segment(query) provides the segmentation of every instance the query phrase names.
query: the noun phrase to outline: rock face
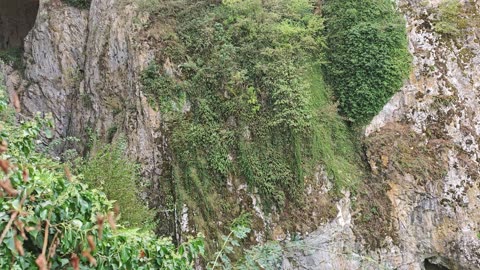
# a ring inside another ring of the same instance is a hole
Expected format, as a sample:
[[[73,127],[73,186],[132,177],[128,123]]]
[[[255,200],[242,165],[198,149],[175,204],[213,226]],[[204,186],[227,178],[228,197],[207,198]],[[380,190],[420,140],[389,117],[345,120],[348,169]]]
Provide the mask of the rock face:
[[[95,132],[101,139],[110,141],[121,135],[127,140],[129,154],[143,164],[144,174],[152,185],[151,190],[158,190],[159,177],[162,173],[163,161],[166,157],[165,150],[166,143],[161,131],[161,118],[159,113],[150,108],[146,99],[140,91],[140,73],[148,64],[154,55],[148,44],[139,40],[139,30],[143,19],[132,6],[124,1],[116,0],[111,1],[93,0],[89,11],[71,7],[60,1],[41,1],[35,25],[26,38],[24,58],[25,70],[23,75],[5,66],[3,68],[9,92],[19,94],[24,114],[33,114],[37,112],[52,113],[54,119],[57,139],[73,136],[86,142],[90,133]],[[161,203],[161,198],[150,198],[153,201]],[[86,150],[80,146],[78,150],[82,152]],[[61,147],[72,147],[65,143]]]
[[[387,212],[370,209],[351,210],[351,202],[357,199],[348,193],[337,203],[338,215],[333,221],[325,224],[309,235],[298,245],[288,249],[284,262],[284,269],[424,269],[433,265],[456,269],[480,269],[480,210],[480,199],[478,166],[480,135],[480,116],[476,109],[480,103],[477,93],[480,89],[480,48],[478,27],[468,27],[457,37],[442,35],[435,32],[434,22],[439,1],[399,0],[399,6],[407,18],[410,49],[414,57],[413,71],[406,85],[385,107],[366,129],[366,153],[372,172],[372,182],[382,186],[375,195],[380,197],[390,205]],[[18,93],[25,113],[52,112],[56,123],[57,137],[74,136],[87,140],[88,130],[96,130],[104,140],[112,140],[123,134],[128,141],[129,153],[144,165],[144,171],[154,190],[160,190],[160,181],[168,156],[161,115],[150,107],[140,88],[140,73],[154,57],[156,46],[142,37],[141,26],[145,19],[132,4],[119,0],[93,0],[90,10],[80,10],[54,0],[41,2],[35,25],[26,38],[24,59],[26,66],[24,75],[5,66],[2,69],[10,93]],[[389,220],[387,232],[373,245],[368,239],[378,228],[366,230],[369,210],[374,218]],[[463,15],[471,24],[479,19],[480,2],[470,0],[463,3]],[[162,197],[152,197],[152,201],[162,204]],[[174,231],[174,225],[165,231]],[[280,229],[278,235],[284,234]]]
[[[352,218],[347,196],[338,206],[339,214],[333,222],[325,225],[304,240],[304,244],[310,248],[306,250],[298,248],[289,255],[290,259],[284,269],[480,269],[480,216],[478,211],[480,204],[479,158],[480,118],[478,111],[480,83],[480,49],[478,25],[480,3],[476,1],[462,1],[461,14],[469,23],[459,36],[441,35],[435,32],[435,22],[438,18],[438,6],[441,1],[400,0],[399,6],[407,18],[410,49],[414,57],[412,74],[403,89],[387,104],[366,129],[366,140],[367,156],[372,172],[372,177],[379,177],[388,187],[384,192],[391,203],[390,213],[394,233],[384,239],[383,243],[374,248],[366,248],[365,236],[358,232],[362,218]]]

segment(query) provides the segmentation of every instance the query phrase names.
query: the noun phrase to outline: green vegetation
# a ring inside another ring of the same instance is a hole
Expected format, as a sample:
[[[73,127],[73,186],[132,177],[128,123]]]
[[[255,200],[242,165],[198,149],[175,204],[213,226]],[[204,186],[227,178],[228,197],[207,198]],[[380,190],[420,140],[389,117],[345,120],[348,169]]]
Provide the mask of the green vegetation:
[[[309,158],[310,166],[309,171],[313,171],[313,167],[318,165],[318,161],[322,162],[328,174],[334,181],[336,190],[346,189],[355,189],[362,174],[362,170],[358,167],[359,162],[357,154],[360,152],[356,143],[356,139],[342,117],[338,113],[337,105],[332,101],[333,94],[331,89],[326,86],[322,77],[320,68],[315,66],[310,69],[305,79],[310,82],[310,92],[309,107],[312,112],[316,121],[312,121],[311,143],[309,147],[312,155]]]
[[[112,202],[108,200],[104,194],[95,189],[89,190],[85,184],[81,183],[58,163],[35,151],[37,136],[47,131],[50,126],[49,121],[38,118],[16,124],[13,110],[8,107],[3,89],[0,89],[0,163],[2,178],[0,187],[0,269],[7,269],[179,269],[192,269],[195,259],[204,252],[202,238],[192,239],[176,248],[168,239],[159,239],[147,232],[140,233],[137,229],[127,229],[115,223],[116,217],[112,210]]]
[[[351,0],[325,0],[323,10],[328,49],[327,58],[328,62],[325,66],[326,80],[333,88],[338,99],[340,111],[351,121],[360,124],[365,124],[382,109],[386,103],[401,87],[410,70],[410,56],[408,51],[405,24],[403,17],[396,11],[394,2],[389,0],[367,0],[363,1]]]
[[[315,0],[139,0],[141,10],[150,13],[150,25],[158,23],[162,26],[153,39],[159,47],[155,59],[142,75],[144,91],[153,107],[161,111],[164,123],[162,127],[168,146],[162,177],[162,204],[166,218],[175,218],[174,231],[178,226],[179,209],[188,209],[189,225],[206,234],[210,240],[204,262],[208,269],[278,269],[282,251],[278,243],[272,242],[246,250],[241,258],[240,245],[250,232],[250,222],[236,220],[228,235],[221,237],[219,222],[227,223],[241,213],[250,211],[229,196],[228,189],[244,192],[239,185],[244,181],[248,184],[248,193],[258,195],[265,211],[294,212],[304,205],[305,181],[315,182],[319,168],[325,169],[336,191],[346,188],[354,190],[362,173],[354,134],[338,110],[352,123],[363,124],[369,121],[401,86],[409,68],[405,23],[390,0],[326,0],[322,9],[326,22],[317,13]],[[196,258],[204,253],[201,237],[181,244],[178,248],[169,240],[156,238],[147,232],[132,228],[151,224],[153,216],[138,197],[139,167],[125,157],[125,145],[122,141],[103,146],[93,145],[92,156],[79,165],[77,178],[62,170],[64,166],[46,157],[55,144],[40,150],[34,141],[48,123],[40,119],[16,125],[14,112],[8,111],[3,96],[0,101],[2,126],[1,142],[9,142],[8,153],[0,143],[0,166],[7,160],[17,166],[4,169],[6,182],[2,182],[4,197],[0,196],[0,230],[6,233],[0,244],[0,268],[32,268],[39,257],[54,268],[65,268],[79,257],[82,265],[94,264],[99,269],[191,269]],[[81,8],[89,8],[90,0],[63,0],[68,4]],[[107,131],[107,139],[110,143],[118,131],[114,124]],[[72,163],[77,157],[73,149],[61,157]],[[381,209],[372,205],[367,219],[381,214]],[[207,253],[220,237],[224,240],[216,245],[217,253]],[[121,215],[112,210],[114,201],[118,203]],[[83,103],[92,105],[88,95],[83,95]],[[123,225],[115,225],[116,220],[124,221]]]
[[[459,36],[462,32],[468,26],[468,22],[466,18],[460,14],[464,13],[463,12],[461,3],[457,0],[443,0],[440,4],[436,13],[436,18],[434,22],[434,29],[436,32],[446,36],[455,37]]]
[[[247,237],[250,231],[251,220],[249,214],[242,214],[231,223],[230,230],[230,234],[222,236],[223,243],[220,250],[215,253],[215,259],[207,264],[207,269],[211,270],[220,269],[229,270],[233,269],[240,270],[272,270],[281,269],[283,254],[283,249],[278,242],[273,241],[257,245],[245,250],[242,247],[242,243]],[[238,254],[242,254],[242,258],[239,258]]]
[[[125,142],[120,141],[114,144],[94,147],[92,156],[81,166],[80,171],[84,177],[84,182],[90,186],[102,190],[106,195],[108,199],[116,201],[120,209],[121,216],[121,220],[127,225],[135,227],[144,227],[152,221],[153,216],[144,203],[140,201],[138,196],[139,176],[139,166],[130,160],[124,155],[125,149]]]
[[[223,195],[229,178],[246,180],[250,192],[260,194],[265,211],[275,209],[279,211],[303,204],[304,179],[312,179],[319,165],[324,165],[337,190],[354,186],[361,174],[357,164],[357,151],[349,129],[339,116],[330,91],[324,84],[319,66],[323,58],[324,43],[322,18],[314,14],[315,1],[303,0],[240,1],[228,0],[214,6],[207,1],[166,1],[155,8],[149,6],[148,10],[154,10],[162,16],[151,20],[159,20],[164,30],[158,43],[164,47],[156,62],[144,71],[142,80],[145,92],[153,105],[163,112],[172,156],[171,174],[167,175],[175,193],[171,208],[181,209],[184,202],[193,213],[201,213],[192,219],[200,231],[213,234],[217,230],[213,220],[228,220],[238,214]]]
[[[84,9],[88,9],[89,8],[91,4],[91,0],[61,0],[67,4],[78,8]]]
[[[226,176],[234,174],[245,178],[252,189],[256,188],[269,204],[282,208],[287,198],[295,202],[302,183],[301,145],[311,125],[312,115],[308,108],[308,83],[302,79],[306,66],[314,60],[314,56],[320,55],[322,22],[320,18],[313,15],[311,3],[307,0],[289,1],[271,1],[268,5],[256,0],[246,2],[240,1],[224,1],[224,4],[213,7],[207,3],[195,1],[171,14],[176,17],[175,32],[165,34],[166,52],[161,61],[180,68],[162,71],[158,65],[153,65],[145,71],[143,78],[144,90],[165,114],[172,132],[172,146],[179,187],[186,190],[186,194],[195,201],[206,200],[202,193],[208,194],[214,185],[224,185]],[[210,207],[202,207],[202,212],[208,212]]]
[[[0,50],[0,60],[7,64],[12,65],[12,67],[18,70],[23,70],[24,66],[22,56],[23,58],[23,49],[19,48],[9,48],[4,50]]]

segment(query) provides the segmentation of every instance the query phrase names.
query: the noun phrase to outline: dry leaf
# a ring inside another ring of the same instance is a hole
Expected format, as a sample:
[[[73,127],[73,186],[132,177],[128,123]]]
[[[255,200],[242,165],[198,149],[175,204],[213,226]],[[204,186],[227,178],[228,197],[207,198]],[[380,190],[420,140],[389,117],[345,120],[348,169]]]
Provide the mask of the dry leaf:
[[[20,256],[24,256],[24,252],[23,245],[22,241],[19,240],[15,235],[14,240],[15,247]]]
[[[4,189],[6,193],[10,196],[17,196],[19,192],[13,188],[9,179],[4,180],[6,181],[0,181],[0,187]]]
[[[97,218],[98,232],[99,239],[102,239],[103,233],[104,220],[104,216],[100,214],[97,214]]]
[[[22,174],[23,180],[25,183],[28,182],[29,177],[28,170],[25,168],[24,167]]]
[[[78,258],[77,254],[73,253],[72,253],[71,257],[70,262],[74,270],[80,270],[79,256]]]
[[[115,221],[114,214],[113,212],[109,212],[108,216],[107,216],[109,224],[113,231],[116,231],[116,225]]]
[[[17,219],[16,221],[15,219],[15,224],[23,239],[28,239],[25,233],[25,229],[24,224],[21,220]]]
[[[36,260],[37,261],[35,261],[37,265],[39,268],[39,270],[48,270],[47,267],[47,262],[45,257],[44,254],[40,254]]]
[[[9,162],[6,160],[0,160],[0,167],[6,175],[7,174],[8,174],[10,166]]]
[[[90,247],[90,249],[91,251],[95,251],[95,246],[94,237],[91,235],[90,234],[87,238],[88,243]]]
[[[64,168],[65,174],[67,178],[71,183],[72,180],[72,176],[69,168],[67,168],[69,167],[65,165]]]
[[[14,90],[12,94],[13,101],[13,105],[15,109],[16,112],[19,113],[21,112],[21,107],[20,100],[17,93]]]
[[[120,212],[120,208],[118,204],[118,202],[116,202],[114,206],[114,210],[113,208],[115,216],[115,217],[119,217],[118,216]]]
[[[5,153],[8,149],[8,143],[4,140],[3,140],[0,145],[0,154],[1,154]]]
[[[90,263],[91,265],[96,266],[97,264],[96,260],[90,253],[90,251],[86,250],[85,249],[82,253],[82,256],[86,257]]]

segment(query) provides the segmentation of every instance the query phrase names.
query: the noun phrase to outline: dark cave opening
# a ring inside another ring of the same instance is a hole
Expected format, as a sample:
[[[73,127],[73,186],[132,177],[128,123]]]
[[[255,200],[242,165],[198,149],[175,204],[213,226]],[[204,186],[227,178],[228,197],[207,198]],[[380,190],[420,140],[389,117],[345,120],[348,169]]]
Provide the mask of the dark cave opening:
[[[39,6],[39,0],[0,0],[0,52],[22,50],[23,48],[23,42],[28,33],[34,26]]]
[[[429,258],[424,260],[424,269],[427,270],[448,270],[450,269],[444,266],[439,263],[436,262],[439,261],[437,258]]]

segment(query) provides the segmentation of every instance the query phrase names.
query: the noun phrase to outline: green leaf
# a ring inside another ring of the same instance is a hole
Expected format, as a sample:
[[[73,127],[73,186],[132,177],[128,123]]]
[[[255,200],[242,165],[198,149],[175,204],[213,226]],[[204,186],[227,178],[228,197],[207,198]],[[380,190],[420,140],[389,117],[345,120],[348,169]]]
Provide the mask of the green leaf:
[[[78,220],[79,219],[75,219],[71,221],[72,225],[76,227],[77,229],[81,229],[83,224],[82,221]]]
[[[49,210],[45,209],[41,211],[39,216],[41,220],[45,220],[47,219],[48,211]]]
[[[123,263],[126,263],[129,259],[129,255],[126,249],[124,247],[121,251],[121,259]]]

